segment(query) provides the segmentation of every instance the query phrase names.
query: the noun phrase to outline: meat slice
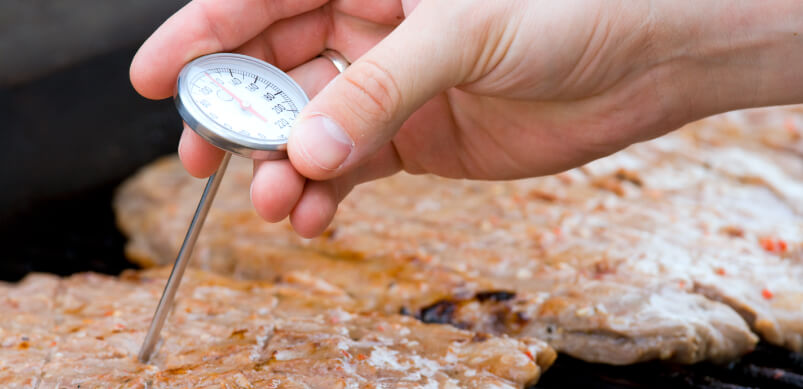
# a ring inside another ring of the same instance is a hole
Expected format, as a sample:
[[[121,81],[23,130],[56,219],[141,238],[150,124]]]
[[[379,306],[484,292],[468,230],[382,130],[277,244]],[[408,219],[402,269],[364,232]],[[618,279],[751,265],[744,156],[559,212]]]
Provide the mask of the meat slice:
[[[0,283],[0,308],[4,314],[0,318],[0,388],[36,388],[41,380],[44,366],[51,356],[51,348],[58,338],[51,333],[57,322],[53,310],[56,293],[59,287],[59,279],[54,276],[38,274],[30,275],[16,285]]]
[[[425,322],[446,323],[479,332],[543,339],[559,350],[591,360],[619,364],[654,359],[664,359],[687,363],[703,360],[728,361],[753,348],[756,338],[737,314],[726,305],[710,300],[676,284],[642,284],[638,286],[600,280],[550,288],[549,292],[530,291],[513,283],[505,284],[412,259],[344,259],[306,252],[279,252],[271,248],[249,246],[241,251],[234,249],[231,258],[237,258],[236,276],[242,278],[282,278],[296,281],[311,272],[342,288],[365,310],[406,313],[417,316]],[[544,287],[551,281],[544,279]]]
[[[751,330],[773,343],[800,350],[803,318],[803,222],[800,196],[803,178],[799,155],[776,144],[762,143],[743,127],[750,124],[777,140],[791,132],[783,126],[772,126],[768,118],[800,121],[799,111],[775,108],[710,118],[668,136],[645,143],[571,171],[554,176],[507,182],[464,181],[402,174],[360,186],[344,201],[331,228],[320,238],[306,241],[295,236],[287,223],[265,224],[251,209],[248,194],[251,165],[234,161],[200,238],[193,265],[246,278],[276,277],[307,269],[348,292],[364,307],[388,311],[402,310],[424,317],[423,310],[445,301],[454,303],[445,323],[513,335],[541,336],[559,350],[593,362],[628,363],[657,358],[689,362],[730,359],[750,350],[757,339]],[[175,159],[163,159],[122,186],[115,203],[121,228],[130,236],[128,255],[144,265],[172,262],[202,188],[202,181],[188,178]],[[497,290],[513,294],[513,300],[473,302],[474,296]]]
[[[553,269],[535,275],[526,267],[520,268],[511,279],[495,279],[459,270],[473,264],[471,258],[481,258],[494,254],[464,249],[457,251],[466,261],[436,265],[442,259],[430,257],[427,245],[440,243],[443,249],[455,248],[468,232],[450,230],[448,219],[433,214],[423,223],[397,220],[399,229],[387,233],[406,234],[414,237],[403,241],[376,235],[385,233],[382,218],[398,216],[393,214],[364,216],[363,224],[337,224],[327,235],[325,242],[301,242],[293,238],[290,230],[269,231],[278,228],[247,216],[251,211],[246,198],[233,199],[229,186],[207,223],[216,225],[202,234],[200,251],[194,259],[213,269],[252,279],[273,279],[284,276],[296,277],[310,271],[354,295],[362,309],[418,314],[427,306],[443,300],[470,299],[477,293],[504,287],[520,292],[516,300],[529,309],[525,320],[503,320],[491,326],[480,316],[472,322],[443,321],[476,330],[548,338],[560,350],[585,359],[610,363],[626,363],[661,358],[690,363],[705,359],[716,360],[732,359],[751,349],[756,339],[741,319],[725,305],[710,301],[686,290],[673,291],[669,288],[652,287],[657,293],[632,285],[608,282],[596,288],[570,286],[578,277],[570,267],[557,271]],[[410,185],[409,191],[419,191],[433,183],[428,176],[423,183],[412,177],[404,177],[396,183]],[[380,194],[356,194],[364,206],[359,212],[376,209]],[[598,315],[577,315],[591,307],[621,306],[611,311],[609,320]],[[157,218],[153,227],[162,231],[153,235],[168,236],[161,229],[173,222]],[[245,174],[244,170],[231,169],[229,177],[236,182],[248,182],[238,172]],[[486,317],[496,317],[498,307],[483,306]],[[218,221],[230,231],[230,235],[216,235]],[[393,201],[414,201],[410,197],[400,196],[388,200],[393,211]],[[618,300],[625,289],[631,297],[627,305]],[[218,244],[203,244],[209,235],[220,240]],[[566,295],[575,296],[572,303],[561,303]],[[435,188],[455,189],[436,182]],[[167,247],[180,242],[156,242]],[[392,186],[382,190],[382,194],[395,191]],[[438,238],[429,236],[432,230],[438,230]],[[153,215],[153,211],[147,210],[139,216]],[[348,230],[355,227],[363,228],[359,233]],[[592,340],[597,347],[583,347]],[[707,309],[689,309],[703,304]],[[486,228],[479,224],[476,229],[481,232]],[[150,255],[134,254],[137,258]],[[659,296],[669,293],[671,298]]]
[[[28,278],[19,286],[3,286],[6,298],[19,295],[31,302],[24,312],[54,319],[35,323],[36,329],[52,336],[46,339],[38,337],[29,329],[27,354],[10,353],[19,348],[19,340],[6,341],[0,349],[4,356],[0,378],[4,388],[65,387],[98,388],[274,387],[343,388],[383,384],[394,387],[519,388],[534,383],[556,354],[542,341],[482,335],[444,325],[425,324],[411,317],[358,312],[348,294],[312,277],[300,277],[280,283],[237,281],[190,269],[178,292],[175,308],[163,332],[163,342],[149,365],[137,362],[136,356],[168,273],[163,269],[126,273],[120,278],[83,273],[62,280],[37,275]],[[3,329],[30,325],[27,315],[4,316]],[[57,286],[58,292],[51,288],[46,297],[32,287],[46,282]]]
[[[662,359],[688,363],[703,360],[726,362],[735,358],[736,352],[751,349],[756,339],[746,334],[744,325],[734,313],[725,306],[702,297],[669,287],[652,289],[591,281],[589,285],[553,293],[544,299],[525,295],[503,300],[485,298],[483,292],[468,300],[443,300],[422,309],[420,315],[425,322],[448,322],[471,330],[495,333],[507,333],[517,336],[536,336],[558,349],[572,355],[582,355],[588,359],[614,364],[623,364],[652,359]],[[671,318],[666,312],[685,312],[685,318]],[[596,305],[584,295],[595,295]],[[642,298],[646,291],[650,296],[649,301]]]

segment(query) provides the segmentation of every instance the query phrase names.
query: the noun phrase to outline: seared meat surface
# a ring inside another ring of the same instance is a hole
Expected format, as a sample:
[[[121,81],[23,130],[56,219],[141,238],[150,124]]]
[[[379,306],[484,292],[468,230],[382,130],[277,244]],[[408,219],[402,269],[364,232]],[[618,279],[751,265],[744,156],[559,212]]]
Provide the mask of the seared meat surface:
[[[347,291],[362,309],[409,312],[426,320],[514,336],[538,336],[559,350],[585,360],[620,364],[659,358],[691,363],[703,360],[724,361],[750,351],[759,336],[793,350],[803,351],[803,110],[795,107],[736,112],[703,120],[667,136],[633,146],[617,154],[555,176],[505,182],[478,182],[401,174],[357,187],[341,206],[332,227],[321,237],[306,241],[295,236],[287,223],[269,224],[258,218],[249,204],[250,162],[234,161],[200,237],[193,265],[242,278],[271,279],[296,271],[308,271]],[[167,264],[174,258],[204,183],[185,174],[176,159],[163,159],[140,173],[121,188],[115,204],[122,229],[131,237],[127,254],[142,265]],[[478,298],[500,290],[506,298]]]
[[[281,283],[237,281],[194,270],[188,272],[178,293],[176,306],[162,334],[163,344],[148,365],[139,363],[136,357],[165,281],[168,269],[126,273],[120,278],[83,273],[65,279],[39,274],[30,275],[18,285],[0,284],[0,303],[5,313],[0,319],[0,386],[4,388],[251,388],[259,387],[358,388],[368,384],[402,388],[521,388],[534,382],[555,357],[554,351],[541,341],[530,338],[515,339],[474,333],[445,325],[425,324],[411,317],[358,312],[352,299],[343,291],[310,276],[292,277]]]

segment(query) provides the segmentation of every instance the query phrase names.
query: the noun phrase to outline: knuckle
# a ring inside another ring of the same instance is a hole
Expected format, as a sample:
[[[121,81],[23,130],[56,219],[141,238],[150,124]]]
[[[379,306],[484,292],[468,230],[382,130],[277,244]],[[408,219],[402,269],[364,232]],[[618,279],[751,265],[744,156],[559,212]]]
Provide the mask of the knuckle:
[[[350,70],[342,74],[343,80],[350,85],[343,97],[348,103],[354,114],[367,123],[380,123],[385,124],[394,120],[398,113],[402,98],[397,82],[389,71],[374,61],[364,60],[352,65]]]

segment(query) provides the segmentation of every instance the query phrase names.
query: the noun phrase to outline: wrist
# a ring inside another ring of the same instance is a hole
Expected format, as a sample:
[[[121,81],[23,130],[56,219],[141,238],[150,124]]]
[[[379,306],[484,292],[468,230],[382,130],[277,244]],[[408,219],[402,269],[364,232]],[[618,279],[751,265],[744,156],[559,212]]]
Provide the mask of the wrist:
[[[803,3],[798,0],[771,0],[762,2],[730,0],[704,2],[702,7],[689,7],[687,2],[659,1],[663,7],[654,38],[661,49],[661,57],[656,58],[666,69],[663,73],[667,77],[678,103],[691,116],[690,120],[716,113],[735,109],[760,106],[799,103],[803,102],[803,73],[800,69],[803,62]]]

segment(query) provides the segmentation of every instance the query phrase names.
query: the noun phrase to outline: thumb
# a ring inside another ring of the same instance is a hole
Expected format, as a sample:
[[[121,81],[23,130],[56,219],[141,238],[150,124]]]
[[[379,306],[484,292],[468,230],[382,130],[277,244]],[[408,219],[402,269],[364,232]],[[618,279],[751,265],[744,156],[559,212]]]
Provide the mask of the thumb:
[[[315,180],[330,179],[350,170],[372,155],[381,147],[391,140],[402,124],[417,109],[438,93],[460,82],[461,45],[453,41],[454,34],[447,30],[436,6],[426,7],[434,2],[424,1],[389,35],[329,83],[303,110],[292,130],[288,146],[288,155],[293,165],[302,175]]]

